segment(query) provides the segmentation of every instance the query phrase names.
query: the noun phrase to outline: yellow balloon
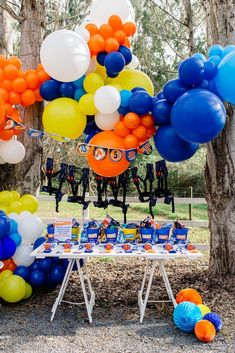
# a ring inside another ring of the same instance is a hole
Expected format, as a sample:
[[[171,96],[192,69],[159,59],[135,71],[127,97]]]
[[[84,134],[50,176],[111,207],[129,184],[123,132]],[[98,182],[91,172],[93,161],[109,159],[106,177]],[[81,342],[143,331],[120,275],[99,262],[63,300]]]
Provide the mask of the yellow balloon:
[[[26,283],[26,291],[25,295],[23,299],[28,299],[32,294],[32,288],[30,284],[28,283]]]
[[[8,206],[12,201],[13,203],[13,197],[11,193],[12,192],[10,192],[6,190],[2,191],[0,193],[0,204]]]
[[[97,67],[95,71],[95,73],[99,74],[104,80],[107,78],[107,75],[105,67],[97,63]]]
[[[63,137],[74,139],[78,138],[83,132],[85,128],[86,124],[86,116],[80,111],[79,107],[78,102],[72,99],[63,97],[56,99],[48,104],[45,109],[43,115],[43,124],[44,128],[47,133],[57,134]]]
[[[139,70],[123,70],[117,77],[112,80],[112,84],[113,83],[119,84],[122,88],[122,89],[131,90],[136,87],[141,87],[145,89],[152,97],[154,94],[154,89],[153,84],[149,77],[144,73]]]
[[[27,195],[22,196],[20,200],[20,201],[22,205],[22,210],[24,211],[28,211],[32,213],[35,213],[38,209],[39,206],[38,201],[35,196],[29,194],[25,194]]]
[[[9,209],[8,206],[0,204],[0,210],[6,213],[7,215],[9,213]]]
[[[208,313],[212,312],[211,311],[209,307],[203,304],[199,304],[198,307],[199,308],[201,312],[203,317]]]
[[[78,104],[81,111],[86,115],[95,115],[97,112],[97,110],[94,103],[94,94],[92,94],[88,93],[88,94],[83,95],[80,100]]]
[[[22,203],[19,201],[14,201],[9,205],[8,210],[8,212],[11,213],[15,213],[19,214],[24,210],[23,207]]]
[[[111,86],[115,88],[120,92],[122,89],[122,88],[119,84],[115,83],[110,83],[109,86]]]
[[[89,93],[95,93],[98,89],[104,85],[104,81],[102,77],[102,76],[97,73],[91,73],[87,75],[83,83],[83,86],[86,92]]]
[[[1,296],[1,292],[6,279],[7,279],[7,277],[13,274],[13,272],[9,270],[5,270],[1,272],[0,275],[0,298]]]
[[[4,300],[8,302],[14,303],[19,301],[23,299],[26,293],[26,283],[24,279],[17,275],[11,275],[13,276],[8,276],[5,280],[1,289],[1,295]]]
[[[10,192],[12,194],[14,201],[19,201],[21,197],[20,193],[18,191],[15,190]]]

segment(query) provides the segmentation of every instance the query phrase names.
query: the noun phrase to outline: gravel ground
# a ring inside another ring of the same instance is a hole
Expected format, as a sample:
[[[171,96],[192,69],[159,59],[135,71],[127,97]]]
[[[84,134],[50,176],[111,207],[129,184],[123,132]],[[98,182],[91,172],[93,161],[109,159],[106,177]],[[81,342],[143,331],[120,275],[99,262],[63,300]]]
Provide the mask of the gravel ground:
[[[172,307],[165,304],[149,304],[143,324],[138,323],[139,317],[136,294],[141,282],[143,270],[143,260],[134,260],[94,261],[89,264],[92,283],[96,293],[96,304],[93,314],[93,325],[88,323],[84,307],[73,306],[64,304],[58,309],[54,322],[50,323],[50,310],[58,290],[48,293],[38,293],[25,302],[13,305],[3,304],[0,309],[0,352],[9,353],[108,353],[138,353],[187,352],[191,353],[202,352],[206,353],[219,352],[235,352],[235,320],[235,302],[234,279],[224,279],[212,285],[210,277],[207,273],[207,256],[202,261],[198,262],[179,261],[167,265],[167,269],[174,293],[185,287],[190,286],[200,290],[204,300],[211,308],[222,316],[224,324],[223,328],[212,343],[204,344],[196,340],[194,334],[186,334],[178,330],[172,323]],[[160,277],[156,274],[150,299],[164,299],[165,297]],[[66,299],[73,300],[82,298],[75,274],[69,288]]]

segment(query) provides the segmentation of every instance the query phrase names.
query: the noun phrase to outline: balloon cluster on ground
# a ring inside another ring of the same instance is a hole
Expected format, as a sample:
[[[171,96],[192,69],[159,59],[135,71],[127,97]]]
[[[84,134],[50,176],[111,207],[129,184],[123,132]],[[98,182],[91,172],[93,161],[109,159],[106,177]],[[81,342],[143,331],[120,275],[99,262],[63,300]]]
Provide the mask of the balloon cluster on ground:
[[[220,331],[222,327],[222,321],[219,315],[215,313],[212,313],[208,306],[202,304],[202,299],[199,293],[195,289],[187,288],[180,291],[176,298],[177,305],[175,309],[174,308],[173,318],[175,325],[181,330],[185,332],[194,332],[197,338],[201,341],[205,342],[209,342],[213,340],[216,335],[216,332]]]

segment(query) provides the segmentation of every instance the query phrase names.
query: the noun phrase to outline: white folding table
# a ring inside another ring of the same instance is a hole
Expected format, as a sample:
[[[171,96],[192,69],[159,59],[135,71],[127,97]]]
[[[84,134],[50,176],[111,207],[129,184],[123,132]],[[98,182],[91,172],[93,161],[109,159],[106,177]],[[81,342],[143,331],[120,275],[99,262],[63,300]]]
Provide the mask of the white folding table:
[[[131,252],[123,252],[121,244],[115,245],[112,251],[106,251],[104,248],[104,244],[97,245],[93,247],[93,252],[89,253],[74,246],[70,252],[65,252],[62,245],[59,245],[49,253],[44,253],[44,246],[43,244],[30,254],[38,259],[49,257],[58,257],[61,259],[67,259],[69,262],[59,293],[54,303],[51,311],[52,311],[51,321],[53,320],[58,306],[63,302],[78,305],[85,304],[89,321],[91,324],[92,320],[92,313],[95,302],[95,294],[92,287],[87,266],[88,259],[94,257],[116,257],[143,258],[146,260],[146,264],[141,286],[138,292],[138,303],[140,311],[140,321],[142,324],[144,317],[146,308],[148,301],[151,288],[156,267],[158,266],[164,283],[169,300],[153,302],[171,302],[175,306],[177,305],[172,291],[165,267],[167,261],[185,258],[193,260],[201,257],[203,255],[198,251],[194,253],[182,248],[176,248],[178,249],[176,253],[170,253],[163,249],[163,246],[155,245],[153,247],[153,252],[143,251],[143,245],[139,245],[138,250]],[[77,271],[80,281],[84,298],[84,303],[76,303],[63,300],[64,295],[69,282],[69,280],[75,264],[77,265]],[[79,259],[84,259],[84,264],[82,268]]]

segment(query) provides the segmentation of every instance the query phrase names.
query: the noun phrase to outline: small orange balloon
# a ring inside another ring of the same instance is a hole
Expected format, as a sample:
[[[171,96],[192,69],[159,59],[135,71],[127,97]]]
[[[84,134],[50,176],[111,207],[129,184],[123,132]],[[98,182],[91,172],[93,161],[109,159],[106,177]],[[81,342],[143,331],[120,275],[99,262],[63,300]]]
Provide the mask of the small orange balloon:
[[[8,270],[14,271],[17,267],[13,260],[11,258],[10,260],[10,264],[8,266]]]
[[[113,28],[114,31],[121,30],[122,30],[123,25],[122,22],[121,18],[120,17],[116,15],[112,15],[109,19],[108,21],[109,25]]]
[[[28,73],[25,78],[25,80],[27,84],[28,88],[33,90],[39,87],[40,83],[39,79],[36,73]]]
[[[114,51],[118,51],[119,47],[119,43],[118,42],[115,38],[111,37],[111,38],[106,39],[105,42],[104,50],[109,53]]]
[[[34,91],[35,97],[37,102],[43,101],[43,99],[40,94],[40,89],[39,88],[35,90]]]
[[[124,122],[125,121],[120,121],[116,123],[114,127],[114,131],[119,137],[123,137],[123,138],[130,134],[131,132],[126,126]]]
[[[105,41],[104,40],[102,36],[98,34],[96,34],[92,36],[88,42],[88,45],[91,50],[96,53],[100,53],[99,52],[104,50]]]
[[[131,22],[128,22],[123,25],[123,30],[126,36],[128,37],[133,36],[136,32],[136,26],[135,24]]]
[[[3,263],[3,267],[0,269],[0,273],[1,272],[5,270],[8,269],[8,265],[10,264],[10,259],[6,259],[8,260],[1,260],[1,263]]]
[[[0,96],[2,96],[2,99],[3,97],[5,103],[9,102],[8,101],[8,97],[9,95],[7,90],[3,88],[0,87]]]
[[[128,167],[129,163],[126,159],[124,151],[111,151],[107,152],[107,154],[102,160],[97,160],[94,155],[94,148],[92,148],[91,152],[88,154],[87,159],[89,165],[94,172],[99,175],[106,177],[112,177],[117,176],[124,172]],[[98,146],[101,146],[105,148],[117,149],[125,149],[124,142],[122,138],[118,136],[112,131],[106,130],[108,131],[103,131],[97,134],[91,139],[90,144]],[[97,156],[99,151],[96,150]],[[110,156],[107,155],[110,153]]]
[[[41,69],[43,70],[39,70],[37,74],[40,81],[42,83],[50,79],[50,76],[44,71],[46,70]]]
[[[0,95],[0,122],[4,119],[6,111],[5,106],[4,98]]]
[[[121,30],[119,30],[115,32],[113,36],[118,42],[121,46],[125,41],[126,39],[126,37],[125,33]]]
[[[7,61],[5,57],[1,55],[0,56],[0,68],[4,68],[4,67],[7,63]]]
[[[99,30],[99,34],[105,39],[109,38],[113,36],[113,31],[112,27],[108,24],[105,24],[101,26]]]
[[[126,114],[124,118],[124,122],[127,128],[130,129],[136,129],[140,124],[141,120],[140,117],[135,113],[131,112],[127,114]]]
[[[127,135],[124,139],[124,142],[125,146],[127,149],[136,148],[139,146],[139,141],[134,135],[130,134],[131,135]]]
[[[85,27],[89,32],[91,37],[92,36],[94,36],[92,35],[98,34],[99,30],[97,26],[96,25],[92,23],[88,23]]]
[[[145,140],[147,137],[147,131],[146,127],[145,127],[141,125],[136,128],[137,129],[132,130],[132,134],[137,137],[138,140]]]
[[[192,288],[186,288],[184,289],[183,289],[177,294],[176,299],[176,303],[178,304],[185,301],[189,301],[192,302],[197,305],[200,304],[202,304],[202,298],[198,291]]]
[[[126,36],[125,43],[124,41],[123,45],[129,48],[131,47],[131,45],[130,41]]]
[[[10,57],[7,61],[7,65],[8,64],[14,65],[19,71],[21,68],[22,64],[21,60],[17,57],[15,56]]]
[[[7,79],[3,79],[5,80],[0,83],[0,87],[3,88],[9,92],[12,90],[12,81],[11,81]]]
[[[144,114],[146,115],[141,116],[141,124],[146,127],[149,128],[153,126],[154,126],[154,120],[152,116],[153,115],[148,114]]]
[[[4,80],[4,72],[2,68],[0,68],[0,82]]]
[[[6,141],[10,140],[13,136],[14,134],[12,129],[8,130],[4,130],[0,131],[0,139]]]
[[[4,68],[4,75],[6,79],[13,80],[18,77],[18,70],[15,66],[11,64],[7,64]]]
[[[36,98],[33,91],[29,89],[25,90],[21,95],[21,99],[22,103],[23,106],[27,107],[35,103],[36,102]]]
[[[15,79],[12,84],[13,88],[15,92],[20,93],[24,92],[27,88],[27,85],[25,80],[26,79],[22,78],[19,77]]]
[[[14,110],[14,109],[11,104],[7,103],[5,103],[5,114],[9,116],[11,116],[13,114]]]
[[[12,92],[9,92],[8,100],[10,104],[15,105],[21,104],[21,99],[20,94],[19,94],[14,91],[10,91]]]
[[[43,66],[40,62],[37,67],[36,71],[44,70]]]
[[[196,336],[200,341],[205,342],[211,342],[214,338],[216,334],[216,330],[213,324],[208,320],[199,320],[195,326],[194,331]]]
[[[17,73],[19,73],[18,77],[23,78],[25,78],[26,74],[24,71],[19,70],[19,72]]]

